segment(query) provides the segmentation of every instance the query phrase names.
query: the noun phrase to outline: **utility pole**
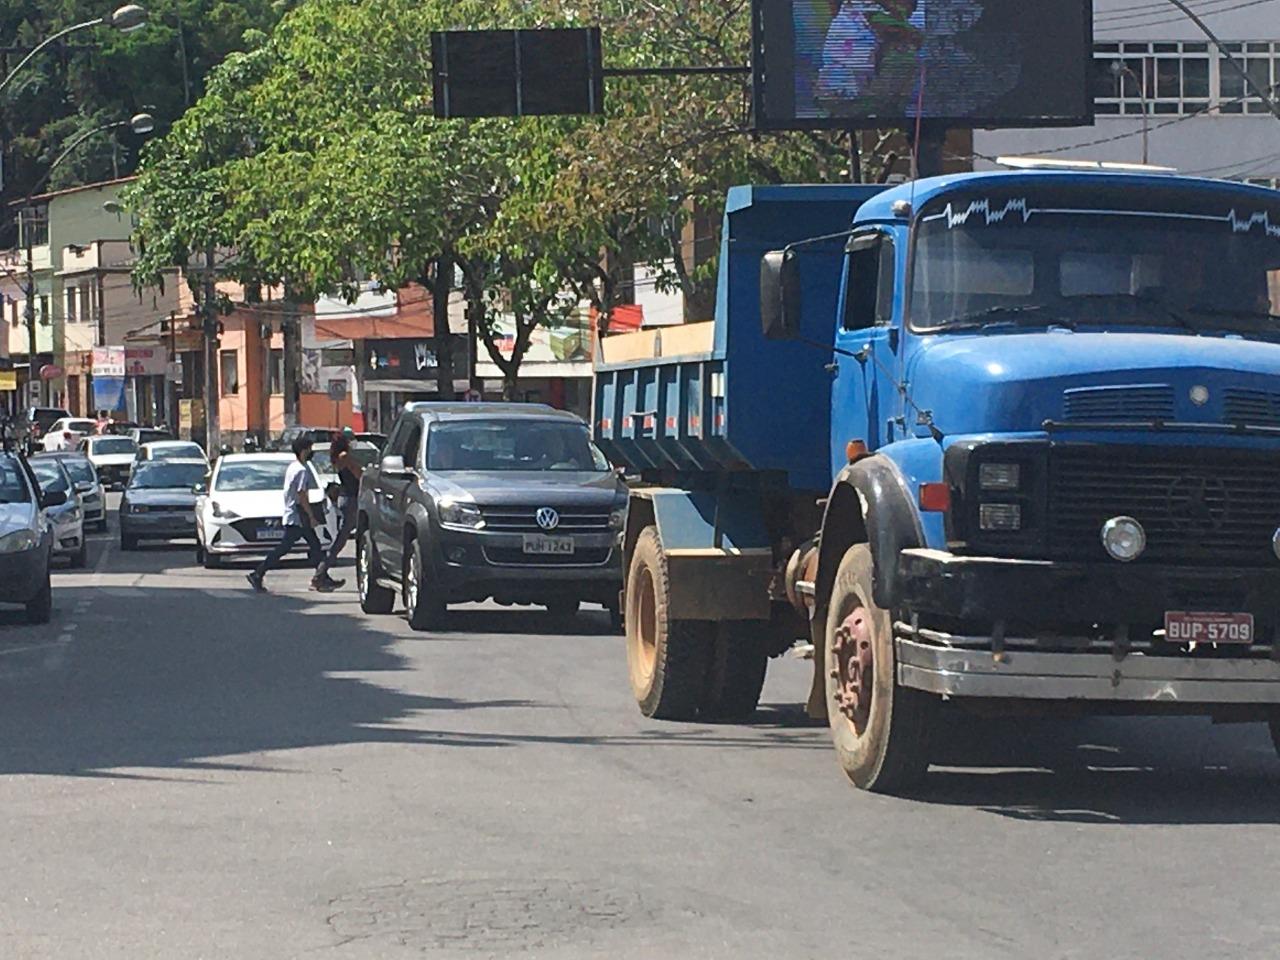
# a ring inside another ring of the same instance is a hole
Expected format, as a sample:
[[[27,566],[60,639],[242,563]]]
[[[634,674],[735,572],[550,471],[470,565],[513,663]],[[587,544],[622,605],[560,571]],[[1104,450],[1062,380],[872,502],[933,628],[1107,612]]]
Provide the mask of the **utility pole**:
[[[204,393],[206,440],[206,452],[211,458],[217,455],[220,445],[218,362],[218,318],[216,306],[216,284],[214,271],[215,251],[213,243],[206,246],[202,297],[205,358],[205,385]]]
[[[28,334],[28,370],[29,382],[28,389],[31,405],[43,405],[44,397],[43,385],[38,376],[37,364],[38,348],[37,326],[35,305],[36,301],[36,290],[30,217],[29,208],[23,211],[22,231],[25,250],[25,306],[24,313]]]

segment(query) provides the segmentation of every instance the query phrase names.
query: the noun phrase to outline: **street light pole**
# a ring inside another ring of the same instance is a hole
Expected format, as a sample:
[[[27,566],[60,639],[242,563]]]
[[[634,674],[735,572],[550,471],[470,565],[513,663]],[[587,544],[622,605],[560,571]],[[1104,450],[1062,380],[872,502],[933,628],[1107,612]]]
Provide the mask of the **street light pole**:
[[[1125,77],[1133,81],[1140,103],[1142,118],[1142,164],[1147,166],[1149,159],[1149,117],[1148,104],[1141,78],[1121,60],[1114,60],[1109,68],[1117,79]]]
[[[131,33],[144,27],[148,18],[148,13],[141,5],[129,4],[120,7],[108,17],[102,17],[76,24],[58,31],[34,47],[0,83],[0,93],[7,87],[17,74],[39,53],[52,44],[74,32],[107,24],[122,33]]]

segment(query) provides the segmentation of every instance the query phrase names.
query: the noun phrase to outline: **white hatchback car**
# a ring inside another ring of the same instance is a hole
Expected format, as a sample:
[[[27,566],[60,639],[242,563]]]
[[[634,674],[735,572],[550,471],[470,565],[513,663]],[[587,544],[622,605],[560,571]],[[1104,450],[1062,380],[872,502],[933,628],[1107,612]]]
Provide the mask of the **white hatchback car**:
[[[197,544],[196,561],[209,568],[217,567],[224,559],[259,556],[267,553],[283,538],[284,476],[294,456],[282,453],[228,454],[219,458],[214,467],[207,490],[196,501]],[[322,524],[318,531],[322,545],[327,548],[332,541],[330,524]],[[313,503],[324,504],[324,496],[322,490],[314,490],[311,497]],[[299,542],[293,552],[306,553],[306,542]]]
[[[130,438],[110,435],[88,437],[81,440],[78,450],[86,456],[93,465],[103,486],[107,488],[122,489],[128,479],[138,452],[137,446]]]

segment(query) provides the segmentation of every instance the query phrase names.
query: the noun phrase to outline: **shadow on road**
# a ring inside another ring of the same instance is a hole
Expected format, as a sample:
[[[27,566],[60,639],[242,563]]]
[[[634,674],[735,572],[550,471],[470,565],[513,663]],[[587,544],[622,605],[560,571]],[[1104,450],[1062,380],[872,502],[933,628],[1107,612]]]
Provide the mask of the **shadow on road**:
[[[954,723],[944,724],[933,746],[933,769],[913,798],[928,803],[976,807],[1015,819],[1088,823],[1201,824],[1280,823],[1280,767],[1264,724],[1213,727],[1202,718],[1100,718],[1056,721],[996,720],[957,717]]]
[[[351,605],[315,604],[307,597],[286,594],[218,600],[199,590],[168,587],[131,602],[98,601],[73,642],[58,654],[65,659],[53,664],[7,658],[0,670],[0,774],[115,776],[118,768],[176,769],[229,768],[214,757],[344,743],[421,741],[418,731],[396,727],[415,713],[533,706],[523,701],[499,698],[472,700],[410,694],[351,674],[406,670],[405,661],[388,648],[393,638],[368,629],[368,621],[348,613]]]

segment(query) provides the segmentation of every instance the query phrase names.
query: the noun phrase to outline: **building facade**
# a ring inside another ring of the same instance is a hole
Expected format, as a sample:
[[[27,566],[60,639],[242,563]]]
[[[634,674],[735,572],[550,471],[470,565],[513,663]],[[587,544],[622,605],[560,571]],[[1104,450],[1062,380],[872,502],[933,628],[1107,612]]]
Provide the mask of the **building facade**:
[[[1280,0],[1208,0],[1190,5],[1224,45],[1220,51],[1175,5],[1143,0],[1094,0],[1093,96],[1097,123],[1092,127],[1021,130],[974,131],[975,168],[990,169],[998,156],[1009,155],[1140,163],[1171,167],[1185,174],[1247,181],[1280,188],[1280,122],[1246,84],[1240,70],[1246,71],[1256,87],[1280,94]]]

